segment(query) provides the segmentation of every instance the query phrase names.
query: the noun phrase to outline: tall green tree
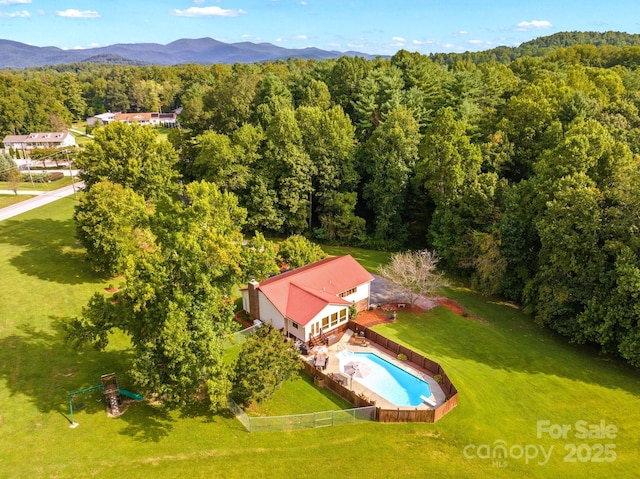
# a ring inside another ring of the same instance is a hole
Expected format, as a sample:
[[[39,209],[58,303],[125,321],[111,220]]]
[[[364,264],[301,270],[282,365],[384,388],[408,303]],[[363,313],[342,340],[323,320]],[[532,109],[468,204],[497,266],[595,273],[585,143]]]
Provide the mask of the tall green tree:
[[[534,311],[537,321],[550,326],[566,335],[575,336],[577,329],[576,316],[582,312],[597,287],[596,279],[602,275],[605,258],[602,253],[600,235],[601,211],[600,207],[601,195],[592,181],[584,173],[562,178],[552,199],[548,204],[545,212],[536,224],[541,244],[538,260],[539,267],[536,276],[525,286],[525,299],[529,307]]]
[[[416,180],[423,182],[426,190],[434,200],[437,205],[445,206],[456,199],[460,193],[460,189],[474,179],[479,172],[482,161],[481,150],[477,145],[472,144],[466,133],[466,126],[464,122],[455,119],[453,108],[444,108],[436,113],[433,123],[426,133],[420,147],[420,159],[416,167]]]
[[[277,261],[277,248],[275,243],[266,239],[262,233],[255,232],[253,237],[247,240],[242,250],[242,257],[243,259],[241,281],[244,283],[253,280],[260,282],[280,272],[280,268]]]
[[[315,170],[314,165],[303,146],[301,133],[294,114],[293,110],[284,108],[275,112],[265,132],[265,142],[261,172],[264,177],[271,179],[271,187],[275,190],[278,200],[278,206],[284,218],[283,228],[288,232],[300,233],[309,227],[310,213],[310,205],[309,200],[313,189],[312,180]]]
[[[317,107],[299,107],[296,113],[304,147],[314,167],[312,204],[316,217],[323,216],[328,219],[332,216],[337,205],[336,200],[342,197],[339,193],[352,191],[357,187],[358,176],[355,169],[355,146],[354,129],[351,123],[340,107],[335,107],[324,111]]]
[[[113,122],[94,131],[95,140],[86,145],[76,161],[76,166],[81,170],[80,177],[88,188],[101,181],[109,181],[132,189],[146,199],[154,199],[164,194],[168,194],[175,190],[178,175],[174,167],[177,160],[177,153],[167,141],[159,141],[156,132],[152,128],[134,124],[130,125],[119,122]]]
[[[381,61],[376,69],[372,70],[361,82],[359,91],[355,97],[354,108],[357,116],[356,125],[356,130],[358,138],[366,140],[381,123],[389,112],[394,110],[402,104],[404,84],[400,70],[396,67],[388,64],[388,62]]]
[[[229,333],[233,315],[233,304],[229,297],[240,274],[242,237],[240,231],[245,215],[234,196],[219,191],[215,185],[202,182],[187,185],[185,193],[190,202],[164,200],[159,203],[151,223],[157,241],[128,258],[128,264],[116,304],[98,293],[92,298],[81,316],[67,324],[67,333],[71,341],[77,345],[91,344],[100,349],[107,347],[110,332],[118,328],[130,336],[134,351],[130,374],[140,388],[172,407],[198,402],[204,395],[212,408],[217,410],[225,406],[231,383],[223,357],[223,342]]]
[[[74,219],[76,223],[76,236],[87,252],[87,258],[93,269],[99,272],[111,275],[124,271],[128,258],[154,241],[149,230],[149,220],[147,208],[144,198],[132,190],[121,185],[106,181],[94,184],[85,194],[81,195],[74,212]]]
[[[418,148],[421,138],[417,121],[406,107],[401,106],[391,112],[366,143],[361,156],[362,168],[366,176],[366,183],[363,190],[363,196],[372,206],[374,216],[373,225],[374,229],[372,240],[379,245],[401,244],[407,231],[402,220],[407,191],[413,168],[418,157]]]
[[[193,167],[194,172],[197,177],[215,183],[222,189],[226,191],[238,191],[246,185],[249,175],[250,163],[243,161],[242,151],[233,145],[231,139],[226,135],[208,131],[195,138],[195,146],[196,154]]]
[[[292,235],[280,243],[278,251],[278,256],[282,263],[287,265],[291,268],[298,268],[317,261],[326,257],[326,255],[320,247],[320,246],[310,241],[305,237],[301,235]]]

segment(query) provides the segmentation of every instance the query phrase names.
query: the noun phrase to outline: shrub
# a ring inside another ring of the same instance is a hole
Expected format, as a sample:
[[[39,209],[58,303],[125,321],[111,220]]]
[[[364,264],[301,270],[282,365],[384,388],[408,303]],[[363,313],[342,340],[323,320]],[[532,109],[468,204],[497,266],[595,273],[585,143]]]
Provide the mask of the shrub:
[[[51,174],[50,172],[50,177],[49,181],[56,181],[61,180],[64,176],[65,175],[61,172],[52,172]]]
[[[246,405],[252,401],[261,402],[269,400],[282,382],[293,376],[294,372],[300,368],[299,354],[292,341],[287,340],[281,332],[267,324],[256,331],[254,335],[248,338],[242,346],[234,368],[232,397]]]
[[[437,374],[434,376],[434,380],[439,384],[441,384],[443,382],[443,378],[441,374]]]
[[[353,301],[351,305],[349,307],[349,318],[354,321],[357,319],[358,311],[355,301]]]
[[[406,354],[402,353],[400,353],[397,355],[397,359],[401,361],[407,361],[408,358]]]

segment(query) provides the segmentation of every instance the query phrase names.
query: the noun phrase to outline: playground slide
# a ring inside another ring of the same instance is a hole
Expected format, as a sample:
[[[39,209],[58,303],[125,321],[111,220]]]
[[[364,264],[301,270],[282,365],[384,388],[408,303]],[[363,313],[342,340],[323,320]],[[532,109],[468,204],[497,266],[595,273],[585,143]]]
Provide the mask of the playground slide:
[[[122,395],[128,397],[137,401],[141,401],[143,400],[143,396],[139,394],[126,390],[127,389],[118,388],[118,392]]]

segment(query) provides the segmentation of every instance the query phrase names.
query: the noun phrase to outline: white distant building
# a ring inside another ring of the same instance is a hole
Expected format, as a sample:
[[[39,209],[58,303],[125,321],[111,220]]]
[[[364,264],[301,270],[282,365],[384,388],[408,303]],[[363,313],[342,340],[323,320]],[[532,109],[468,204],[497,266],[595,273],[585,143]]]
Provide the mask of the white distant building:
[[[169,113],[153,112],[125,113],[118,112],[114,113],[104,113],[87,118],[87,124],[94,127],[98,121],[100,125],[106,125],[115,121],[122,122],[126,124],[133,124],[148,125],[170,127],[174,127],[178,125],[177,118],[177,113],[173,112]]]
[[[115,120],[115,118],[119,113],[106,112],[108,113],[103,113],[87,118],[87,124],[90,126],[95,126],[96,122],[99,122],[100,125],[105,125],[110,123]]]
[[[75,137],[67,132],[37,132],[26,135],[8,135],[3,139],[4,149],[7,153],[10,148],[20,150],[31,150],[37,148],[64,148],[76,146]]]

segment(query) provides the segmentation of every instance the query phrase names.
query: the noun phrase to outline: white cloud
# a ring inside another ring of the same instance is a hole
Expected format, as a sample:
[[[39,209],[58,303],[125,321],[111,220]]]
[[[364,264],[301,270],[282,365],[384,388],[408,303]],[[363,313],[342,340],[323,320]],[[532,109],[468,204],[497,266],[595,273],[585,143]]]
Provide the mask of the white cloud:
[[[30,4],[32,0],[0,0],[0,6],[5,6],[23,4]]]
[[[96,11],[90,10],[86,10],[82,11],[75,9],[69,9],[62,11],[55,11],[58,16],[70,18],[100,18],[100,14]]]
[[[308,4],[308,2],[304,1],[302,1],[298,3],[302,6],[307,6]]]
[[[551,28],[553,25],[549,21],[543,20],[532,20],[531,22],[523,21],[517,24],[516,29],[518,31],[526,31],[534,29],[542,29]]]
[[[235,17],[246,12],[242,10],[223,9],[216,6],[211,6],[207,7],[191,7],[185,10],[172,9],[171,14],[176,16],[191,17],[205,17],[209,16],[230,17]]]
[[[417,40],[415,39],[411,42],[415,45],[422,45],[427,44],[429,45],[435,43],[431,40]]]
[[[401,43],[405,43],[406,41],[403,37],[396,36],[392,37],[392,39],[393,42]]]
[[[20,11],[8,13],[4,12],[0,12],[0,17],[3,18],[30,18],[30,15],[31,16],[29,12],[25,10],[21,11]]]
[[[462,30],[457,33],[460,35],[464,35],[468,34],[468,32],[463,30]]]
[[[484,44],[485,42],[483,40],[471,39],[472,40],[468,40],[468,43],[476,45]]]
[[[302,35],[298,35],[294,36],[294,39],[299,40],[306,40],[308,39],[307,35],[301,34]]]

